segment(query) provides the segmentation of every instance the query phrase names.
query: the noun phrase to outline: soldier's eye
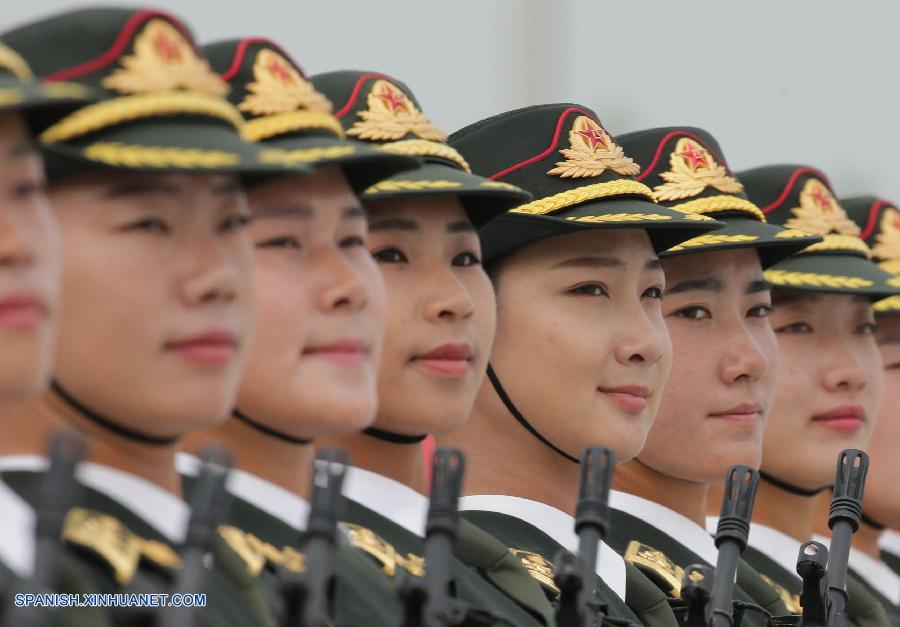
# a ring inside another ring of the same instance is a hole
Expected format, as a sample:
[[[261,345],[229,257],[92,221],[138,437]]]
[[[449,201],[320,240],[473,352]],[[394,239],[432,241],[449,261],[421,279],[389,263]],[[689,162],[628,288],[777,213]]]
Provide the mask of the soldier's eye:
[[[805,322],[795,322],[775,328],[775,332],[781,334],[805,334],[813,332],[813,327]]]
[[[481,263],[481,259],[471,252],[464,252],[455,256],[452,261],[452,266],[466,267],[478,265]]]
[[[570,292],[577,295],[596,296],[608,296],[608,293],[606,289],[602,284],[596,283],[584,283],[586,284],[579,285],[571,289]]]
[[[768,305],[759,305],[752,308],[748,311],[748,317],[765,318],[769,316],[773,312],[773,308]]]
[[[662,299],[662,290],[659,286],[655,286],[645,290],[642,296],[645,298],[658,299]]]
[[[878,331],[876,322],[867,322],[857,327],[856,333],[864,335],[873,335]]]
[[[348,248],[367,245],[364,238],[355,235],[343,238],[340,242],[340,248]]]
[[[279,236],[262,241],[256,244],[256,248],[274,248],[297,249],[301,248],[300,242],[296,237],[290,236]]]
[[[243,214],[236,214],[224,220],[221,226],[221,230],[225,232],[231,232],[241,230],[249,224],[250,220],[250,215],[241,213]]]
[[[146,217],[141,219],[131,222],[123,226],[121,230],[126,231],[133,231],[154,232],[162,234],[167,234],[172,231],[166,221],[157,217]]]
[[[408,262],[407,257],[398,249],[393,247],[389,247],[373,251],[371,254],[376,261],[380,263],[404,263]]]
[[[691,306],[685,307],[674,312],[674,316],[685,318],[691,320],[696,320],[709,319],[712,317],[710,312],[706,307],[693,305],[695,306]]]

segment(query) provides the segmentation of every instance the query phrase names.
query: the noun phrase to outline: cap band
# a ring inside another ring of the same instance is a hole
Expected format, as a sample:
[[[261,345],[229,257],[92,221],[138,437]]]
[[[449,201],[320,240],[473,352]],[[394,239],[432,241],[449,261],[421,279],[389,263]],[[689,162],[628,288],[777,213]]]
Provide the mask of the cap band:
[[[248,141],[255,142],[295,131],[319,129],[331,132],[337,137],[344,138],[345,134],[339,121],[330,114],[319,111],[298,111],[275,114],[248,120],[241,126],[241,136]]]
[[[390,153],[416,157],[433,157],[445,159],[454,163],[467,173],[471,173],[471,169],[468,163],[460,153],[449,145],[428,140],[413,139],[398,141],[384,144],[379,148]]]
[[[601,198],[634,195],[643,197],[655,204],[653,193],[649,187],[636,181],[627,179],[621,179],[612,181],[597,183],[580,187],[527,203],[511,210],[512,213],[543,215],[554,213],[568,207]]]
[[[671,208],[688,213],[698,213],[705,214],[729,211],[733,211],[745,213],[750,215],[755,219],[761,222],[766,222],[765,216],[759,208],[753,203],[740,197],[727,195],[720,195],[703,198],[701,198],[675,205],[671,205]]]

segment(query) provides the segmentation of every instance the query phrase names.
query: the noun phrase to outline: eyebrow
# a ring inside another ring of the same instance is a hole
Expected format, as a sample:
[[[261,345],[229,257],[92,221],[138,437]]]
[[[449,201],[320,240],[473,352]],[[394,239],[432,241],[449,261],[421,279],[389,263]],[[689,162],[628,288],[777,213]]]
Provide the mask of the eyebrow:
[[[720,293],[724,291],[724,283],[721,279],[714,277],[705,277],[701,278],[687,279],[674,284],[666,290],[665,294],[675,294],[693,291]]]
[[[386,218],[380,219],[376,218],[371,220],[369,226],[370,232],[374,231],[397,230],[409,232],[417,232],[421,230],[419,223],[413,219],[405,218]],[[452,234],[477,232],[473,224],[467,220],[460,220],[446,224],[446,231]]]
[[[758,279],[752,281],[748,284],[744,294],[755,294],[770,291],[772,291],[773,286],[770,282],[764,279]]]

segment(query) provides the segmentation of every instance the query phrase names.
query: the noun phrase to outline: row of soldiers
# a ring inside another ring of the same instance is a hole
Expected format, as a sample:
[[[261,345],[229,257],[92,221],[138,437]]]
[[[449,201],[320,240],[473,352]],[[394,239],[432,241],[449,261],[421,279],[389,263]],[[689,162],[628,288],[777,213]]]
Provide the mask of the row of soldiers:
[[[500,114],[447,135],[431,122],[407,85],[383,73],[352,70],[308,76],[281,45],[251,37],[198,45],[182,21],[154,10],[107,8],[64,12],[0,34],[0,625],[356,626],[829,625],[885,626],[900,623],[900,511],[900,210],[876,196],[837,200],[827,176],[813,166],[771,165],[734,174],[714,136],[698,127],[669,127],[612,136],[589,107],[568,103],[538,105]],[[175,594],[206,594],[194,607],[155,607],[147,600]],[[439,443],[429,487],[423,451],[433,437]],[[50,593],[97,595],[68,608]]]

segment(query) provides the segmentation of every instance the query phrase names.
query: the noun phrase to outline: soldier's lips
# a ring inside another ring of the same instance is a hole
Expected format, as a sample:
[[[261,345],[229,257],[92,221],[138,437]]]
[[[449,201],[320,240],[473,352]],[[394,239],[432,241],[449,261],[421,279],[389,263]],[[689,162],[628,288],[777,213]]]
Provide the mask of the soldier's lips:
[[[813,416],[812,421],[837,431],[845,433],[852,433],[861,428],[866,419],[865,411],[861,406],[855,405],[843,405],[827,412]]]
[[[759,405],[752,403],[743,403],[726,410],[709,414],[710,418],[722,419],[739,423],[756,423],[762,420],[762,410]]]
[[[0,297],[0,325],[18,331],[33,331],[44,323],[48,315],[48,310],[45,301],[36,294],[28,293],[16,293]]]
[[[642,412],[647,408],[650,391],[646,386],[636,385],[624,385],[626,386],[608,387],[598,387],[597,390],[618,405],[627,412],[637,414]]]

